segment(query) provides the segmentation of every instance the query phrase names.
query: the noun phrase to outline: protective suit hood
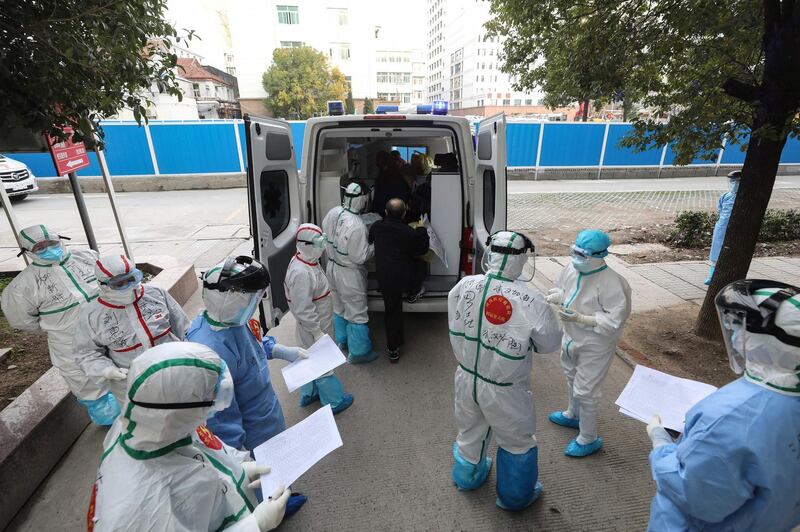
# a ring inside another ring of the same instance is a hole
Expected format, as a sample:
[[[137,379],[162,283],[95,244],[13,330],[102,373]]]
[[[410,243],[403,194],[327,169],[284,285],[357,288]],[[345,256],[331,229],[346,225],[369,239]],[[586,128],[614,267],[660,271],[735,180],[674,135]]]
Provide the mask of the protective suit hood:
[[[205,314],[210,324],[218,330],[222,328],[239,326],[244,324],[253,316],[259,302],[263,297],[270,280],[266,267],[258,261],[249,257],[241,256],[239,257],[230,257],[215,266],[203,275],[203,300],[206,308]]]
[[[364,212],[367,208],[369,200],[369,190],[358,183],[350,183],[345,190],[342,205],[345,209],[356,214]]]
[[[500,231],[491,236],[487,244],[487,273],[494,274],[506,279],[515,280],[520,277],[528,259],[526,250],[532,250],[533,244],[528,238],[518,233],[507,231]]]
[[[129,305],[142,295],[143,290],[141,286],[143,274],[136,266],[134,261],[123,255],[103,256],[95,262],[95,274],[100,285],[100,298],[109,303],[117,305]]]
[[[56,264],[68,258],[63,248],[62,237],[56,232],[42,224],[37,224],[25,228],[20,231],[19,237],[22,243],[22,251],[26,253],[31,260],[40,264]],[[52,248],[41,255],[42,250],[37,248],[48,247]],[[34,252],[35,247],[38,252]]]
[[[310,223],[304,223],[298,229],[296,233],[296,247],[298,255],[305,261],[313,264],[317,263],[319,259],[324,253],[327,241],[327,237],[322,231],[320,227]]]
[[[152,452],[161,450],[184,439],[189,443],[191,433],[205,421],[209,412],[222,406],[215,403],[221,382],[225,381],[227,371],[220,357],[210,347],[191,342],[170,342],[149,349],[132,361],[128,375],[127,403],[121,421],[123,434],[120,441],[130,454],[145,458]],[[230,395],[225,400],[230,401]]]
[[[742,280],[727,285],[717,296],[715,301],[732,369],[754,383],[774,391],[800,397],[800,289],[772,281]]]

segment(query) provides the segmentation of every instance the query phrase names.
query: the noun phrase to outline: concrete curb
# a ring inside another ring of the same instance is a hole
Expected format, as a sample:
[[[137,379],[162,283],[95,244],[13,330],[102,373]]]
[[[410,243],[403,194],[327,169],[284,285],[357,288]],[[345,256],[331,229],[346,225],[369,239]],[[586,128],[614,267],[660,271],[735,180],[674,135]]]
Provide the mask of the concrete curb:
[[[659,167],[604,167],[600,172],[599,180],[612,179],[618,180],[627,179],[657,179],[695,177],[724,176],[732,170],[740,170],[742,165],[721,165],[718,169],[714,165],[706,166],[663,167],[659,173]],[[508,180],[515,180],[529,181],[538,180],[598,180],[598,167],[570,168],[540,168],[537,177],[535,167],[509,167],[507,173]],[[800,175],[800,165],[781,165],[778,170],[778,175]]]
[[[147,176],[113,176],[112,181],[116,192],[138,192],[207,189],[243,188],[247,185],[244,173],[226,173],[224,174],[199,174]],[[72,193],[68,179],[65,177],[37,178],[39,189],[38,194],[49,194]],[[103,181],[100,177],[79,177],[83,193],[101,193],[106,191]]]
[[[0,508],[0,529],[4,529],[89,424],[89,418],[84,408],[78,404],[55,368],[51,368],[8,406],[0,412]],[[168,256],[140,257],[141,268],[155,275],[150,284],[163,288],[182,306],[187,302],[198,286],[193,265]]]

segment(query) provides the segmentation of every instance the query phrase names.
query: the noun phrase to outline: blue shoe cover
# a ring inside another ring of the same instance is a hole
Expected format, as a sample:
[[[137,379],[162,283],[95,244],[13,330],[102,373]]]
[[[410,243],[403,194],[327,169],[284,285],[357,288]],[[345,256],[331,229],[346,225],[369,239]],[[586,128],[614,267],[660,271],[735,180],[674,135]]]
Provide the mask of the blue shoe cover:
[[[582,445],[578,443],[576,438],[571,441],[566,448],[564,454],[567,456],[579,458],[591,455],[599,451],[602,446],[602,439],[598,437],[595,441],[585,445]]]
[[[113,394],[108,393],[104,396],[95,400],[84,400],[78,399],[78,402],[87,408],[91,421],[97,425],[104,426],[110,426],[121,413],[120,408]]]
[[[538,447],[534,447],[527,452],[520,454],[513,454],[502,448],[497,449],[497,483],[496,487],[497,495],[496,505],[503,509],[513,511],[522,510],[534,502],[541,492],[542,487],[538,480]]]
[[[715,269],[716,268],[712,266],[707,277],[704,282],[704,285],[708,286],[712,283],[711,282]]]
[[[543,491],[543,487],[541,483],[537,481],[535,485],[533,497],[531,501],[525,507],[517,509],[511,508],[506,507],[498,496],[496,500],[496,506],[502,509],[509,511],[515,511],[523,509],[529,506],[535,502],[539,497]]]
[[[463,491],[474,490],[481,486],[486,480],[490,471],[492,463],[492,459],[488,457],[484,457],[478,464],[473,464],[461,457],[458,451],[458,443],[454,442],[452,450],[454,461],[451,476],[452,480],[459,490]]]
[[[305,503],[308,499],[308,497],[300,493],[292,493],[289,498],[285,509],[284,518],[290,517],[299,511],[299,510]]]
[[[575,418],[570,418],[564,415],[562,411],[557,411],[549,414],[548,419],[553,423],[562,426],[570,428],[579,429],[579,420]]]
[[[319,393],[320,401],[322,406],[330,404],[334,414],[336,414],[348,408],[353,402],[353,396],[344,392],[344,388],[336,375],[331,375],[314,380],[314,383]]]
[[[314,380],[311,382],[301,386],[300,391],[299,406],[304,407],[312,404],[315,402],[320,400],[319,394]]]
[[[348,323],[347,330],[347,334],[349,350],[348,362],[352,364],[361,364],[374,361],[379,355],[372,351],[372,343],[369,334],[369,329],[367,323],[361,324]]]
[[[334,327],[335,335],[335,340],[337,344],[342,349],[343,344],[346,348],[348,341],[347,330],[348,322],[343,317],[339,315],[334,313],[333,318]]]

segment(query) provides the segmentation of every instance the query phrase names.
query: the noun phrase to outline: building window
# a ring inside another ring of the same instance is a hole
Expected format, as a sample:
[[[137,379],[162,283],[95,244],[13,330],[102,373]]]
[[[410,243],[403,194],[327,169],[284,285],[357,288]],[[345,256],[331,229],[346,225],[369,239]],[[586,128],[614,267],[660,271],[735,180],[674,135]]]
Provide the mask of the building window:
[[[194,98],[200,98],[200,91],[199,84],[197,83],[192,83],[193,92]]]
[[[349,60],[351,56],[350,55],[350,47],[349,43],[332,43],[333,47],[330,49],[329,53],[332,58],[336,57],[340,60]],[[334,49],[336,51],[334,54]]]
[[[282,5],[277,5],[278,24],[290,24],[294,25],[299,24],[299,10],[298,6]]]
[[[348,12],[347,8],[328,8],[329,18],[336,21],[339,26],[344,26],[348,25]]]
[[[520,99],[515,99],[513,105],[518,106],[522,105],[522,100]]]
[[[406,84],[411,82],[411,77],[410,73],[392,72],[377,72],[376,77],[376,81],[379,83],[387,83],[398,84],[402,83]]]
[[[303,42],[299,41],[280,41],[280,47],[283,48],[295,48],[303,46]]]
[[[503,101],[502,105],[505,106],[510,106],[511,102],[511,100],[509,99],[505,99],[501,100]]]
[[[529,106],[532,105],[532,99],[526,99],[525,101],[525,105]]]

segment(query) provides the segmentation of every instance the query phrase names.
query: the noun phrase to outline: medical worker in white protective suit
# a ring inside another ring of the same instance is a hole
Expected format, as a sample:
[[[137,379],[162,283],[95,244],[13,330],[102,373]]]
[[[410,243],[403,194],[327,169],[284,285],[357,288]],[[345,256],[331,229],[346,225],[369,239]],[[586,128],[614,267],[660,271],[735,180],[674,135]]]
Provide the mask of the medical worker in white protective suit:
[[[686,413],[684,430],[674,443],[656,415],[646,428],[654,446],[649,458],[657,490],[652,502],[648,530],[656,532],[679,530],[728,531],[790,531],[800,523],[800,288],[771,280],[739,280],[724,287],[714,298],[732,371],[743,376],[712,393],[696,404]]]
[[[579,429],[579,435],[569,443],[565,450],[566,456],[579,457],[591,455],[602,447],[602,439],[598,437],[597,421],[602,385],[611,364],[618,340],[631,311],[631,290],[626,280],[607,265],[603,257],[607,256],[611,240],[607,234],[599,230],[582,230],[571,248],[571,262],[562,271],[547,298],[548,302],[559,306],[559,316],[563,323],[564,333],[561,356],[561,363],[567,379],[568,397],[568,409],[562,412],[554,412],[549,415],[549,421],[562,426]]]
[[[528,279],[520,278],[530,252],[534,251],[532,242],[524,235],[508,231],[500,231],[489,238],[485,259],[487,274],[464,277],[450,292],[448,298],[448,319],[451,345],[459,364],[455,377],[455,417],[458,433],[453,449],[454,463],[451,480],[462,490],[477,489],[486,479],[492,463],[486,452],[493,433],[497,439],[497,506],[507,510],[520,510],[532,504],[543,489],[538,480],[538,455],[534,399],[531,388],[531,373],[534,353],[551,353],[559,347],[562,337],[557,318],[540,293],[531,287]]]
[[[23,229],[20,233],[24,253],[31,259],[31,263],[12,280],[3,291],[0,301],[3,312],[13,328],[29,331],[44,330],[47,334],[51,363],[56,368],[80,403],[86,407],[93,422],[100,425],[110,425],[119,413],[119,407],[105,384],[87,377],[76,361],[73,354],[73,336],[81,308],[98,297],[98,285],[94,270],[97,253],[89,249],[65,249],[60,235],[43,225],[35,225]]]
[[[285,292],[290,309],[296,320],[295,338],[298,346],[307,349],[325,334],[333,335],[332,314],[332,298],[327,278],[318,261],[325,251],[326,236],[317,225],[306,223],[300,226],[296,233],[296,253],[289,264],[284,283]],[[301,387],[300,406],[306,406],[319,399],[322,406],[330,404],[334,414],[341,412],[353,404],[353,396],[345,392],[341,383],[332,371],[325,375]]]
[[[333,298],[335,335],[340,348],[349,350],[348,361],[353,364],[371,362],[377,358],[377,354],[373,352],[368,325],[367,290],[367,272],[365,264],[374,254],[374,247],[368,243],[368,229],[359,215],[367,210],[369,190],[357,183],[352,183],[345,188],[343,204],[330,210],[323,220],[322,229],[327,236],[328,248],[327,276],[330,282]]]
[[[142,283],[143,274],[132,260],[122,255],[103,256],[95,262],[95,274],[100,284],[100,295],[95,301],[82,307],[75,332],[75,357],[86,375],[100,386],[109,387],[123,409],[128,368],[133,360],[148,348],[164,343],[184,340],[189,324],[189,320],[178,303],[162,288]]]
[[[260,489],[260,475],[269,473],[269,467],[256,465],[247,453],[227,446],[203,424],[211,413],[225,408],[233,395],[233,384],[225,364],[209,347],[191,342],[173,342],[148,349],[132,362],[129,371],[126,407],[105,438],[103,452],[92,494],[87,518],[89,531],[97,532],[122,530],[188,532],[224,530],[254,532],[271,530],[281,523],[290,491],[281,486],[270,498],[259,504],[253,489]]]

